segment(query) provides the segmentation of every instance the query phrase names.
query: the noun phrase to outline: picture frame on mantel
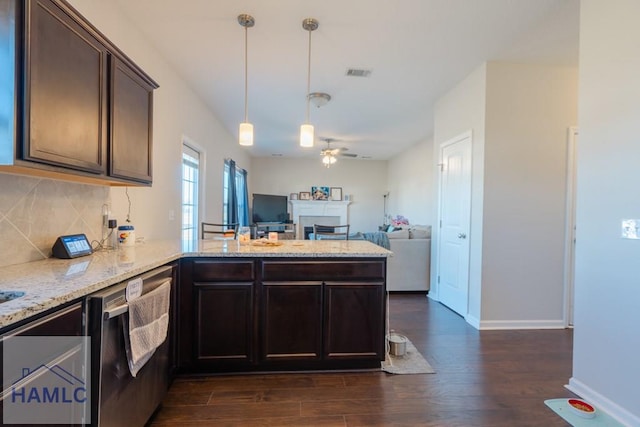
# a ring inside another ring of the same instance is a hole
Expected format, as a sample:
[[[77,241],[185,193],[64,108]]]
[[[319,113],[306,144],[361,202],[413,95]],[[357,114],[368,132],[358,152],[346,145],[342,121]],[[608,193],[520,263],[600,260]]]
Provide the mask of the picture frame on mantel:
[[[343,200],[342,187],[331,187],[330,192],[330,200],[335,201],[341,201]]]
[[[309,192],[299,192],[299,200],[311,200],[311,193]]]
[[[325,201],[329,199],[329,187],[323,186],[312,186],[311,189],[311,195],[313,200],[321,200]]]

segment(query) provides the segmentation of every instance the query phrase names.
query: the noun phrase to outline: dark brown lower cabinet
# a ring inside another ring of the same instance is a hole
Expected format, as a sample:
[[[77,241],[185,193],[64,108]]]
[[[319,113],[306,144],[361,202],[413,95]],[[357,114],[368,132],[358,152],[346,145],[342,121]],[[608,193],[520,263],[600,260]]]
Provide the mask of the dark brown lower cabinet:
[[[328,360],[361,359],[380,359],[384,354],[384,317],[379,315],[384,312],[384,283],[350,283],[326,282],[325,287],[324,352],[324,357]]]
[[[269,362],[283,362],[295,360],[320,360],[322,353],[322,282],[271,282],[262,284],[262,304],[263,309],[262,324],[262,360]]]
[[[28,321],[18,326],[12,326],[0,332],[0,366],[4,363],[3,358],[4,352],[3,346],[5,341],[14,337],[33,337],[82,336],[86,335],[83,323],[83,302],[76,302],[64,307],[55,309],[33,320]],[[42,373],[41,366],[53,367],[62,365],[66,366],[66,360],[78,360],[68,358],[78,358],[77,353],[82,350],[76,347],[69,348],[64,343],[50,342],[47,348],[40,347],[37,352],[25,355],[19,362],[23,364],[22,379],[19,372],[12,372],[12,378],[4,378],[4,370],[0,370],[0,379],[3,385],[3,394],[5,399],[12,399],[12,384],[24,393],[17,399],[34,396],[27,391],[32,389],[32,385]],[[74,414],[70,412],[68,416],[70,422],[56,425],[74,425],[72,421]],[[4,400],[0,406],[0,420],[3,420],[3,406]],[[33,370],[24,376],[25,369]],[[25,411],[29,408],[29,404],[25,404]],[[37,383],[41,385],[41,381]]]
[[[350,369],[379,368],[384,356],[385,288],[386,258],[326,259],[310,258],[277,259],[264,257],[243,259],[215,258],[195,258],[182,260],[179,316],[180,370],[185,373]]]
[[[238,368],[250,365],[254,360],[254,296],[254,286],[253,282],[245,283],[194,283],[196,308],[195,341],[195,361],[198,366],[205,367],[234,367]]]

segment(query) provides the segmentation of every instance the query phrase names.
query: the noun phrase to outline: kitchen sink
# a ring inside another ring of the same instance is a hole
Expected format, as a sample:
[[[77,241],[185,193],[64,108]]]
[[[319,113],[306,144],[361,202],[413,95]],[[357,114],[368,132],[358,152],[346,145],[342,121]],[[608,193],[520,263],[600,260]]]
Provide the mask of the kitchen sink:
[[[0,304],[3,303],[7,302],[25,295],[25,292],[21,291],[0,291]]]

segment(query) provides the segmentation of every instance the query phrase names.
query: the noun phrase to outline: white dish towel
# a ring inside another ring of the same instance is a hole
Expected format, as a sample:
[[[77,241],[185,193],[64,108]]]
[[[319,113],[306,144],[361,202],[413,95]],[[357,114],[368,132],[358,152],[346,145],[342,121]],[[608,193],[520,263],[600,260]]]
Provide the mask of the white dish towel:
[[[168,330],[170,296],[171,282],[167,280],[154,289],[128,303],[129,307],[128,315],[124,315],[123,329],[129,368],[132,376],[135,377],[140,370],[153,355],[155,351],[166,339]]]

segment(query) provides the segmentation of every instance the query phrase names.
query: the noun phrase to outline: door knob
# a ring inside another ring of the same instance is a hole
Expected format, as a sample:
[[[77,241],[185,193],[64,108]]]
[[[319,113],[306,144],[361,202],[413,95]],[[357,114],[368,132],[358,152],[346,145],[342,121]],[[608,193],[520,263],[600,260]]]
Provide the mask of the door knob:
[[[459,233],[458,236],[458,238],[462,239],[466,239],[466,234],[462,233]]]

